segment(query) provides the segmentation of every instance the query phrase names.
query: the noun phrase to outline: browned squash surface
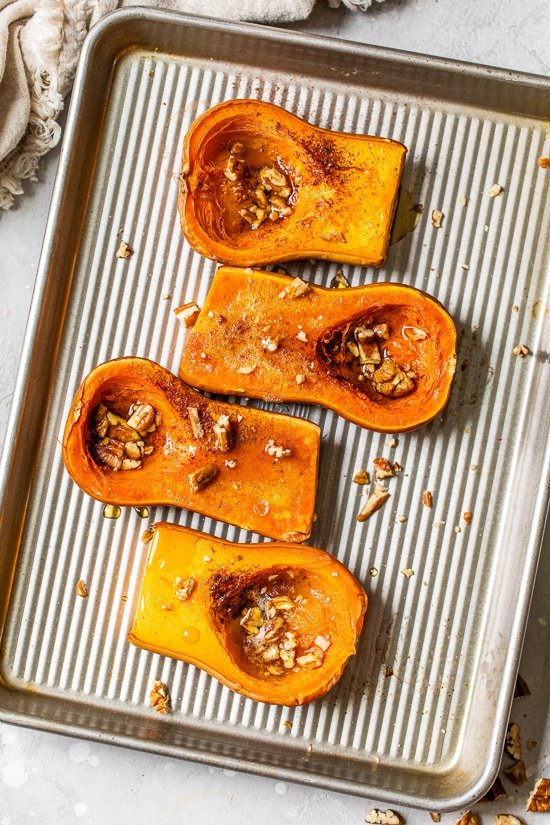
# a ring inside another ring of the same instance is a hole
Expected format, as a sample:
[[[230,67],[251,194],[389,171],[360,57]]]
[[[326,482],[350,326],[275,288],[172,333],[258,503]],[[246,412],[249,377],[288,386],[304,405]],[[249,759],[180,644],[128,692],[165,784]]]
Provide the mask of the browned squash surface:
[[[187,338],[179,373],[191,385],[207,391],[242,395],[272,401],[313,403],[325,406],[363,427],[384,433],[410,430],[428,422],[441,411],[447,401],[456,364],[456,331],[451,317],[436,300],[415,288],[393,283],[381,283],[346,289],[326,289],[276,273],[221,267],[216,274],[202,311]],[[221,314],[223,323],[216,320]]]
[[[309,536],[314,516],[320,428],[308,421],[204,398],[158,364],[145,359],[130,357],[109,361],[95,368],[84,380],[75,397],[68,414],[63,440],[63,460],[72,478],[87,494],[101,501],[122,506],[171,505],[186,508],[274,538],[300,542]]]
[[[199,253],[222,263],[244,266],[313,257],[367,265],[380,265],[386,258],[406,150],[402,144],[384,138],[327,131],[316,127],[272,104],[254,100],[230,100],[211,108],[193,123],[185,138],[179,196],[179,208],[182,229],[189,242]]]
[[[157,524],[154,529],[134,622],[129,638],[132,643],[154,652],[183,660],[205,670],[233,690],[258,701],[292,706],[302,704],[323,696],[340,678],[348,659],[355,651],[367,603],[363,589],[348,570],[328,553],[315,548],[279,543],[259,544],[236,544],[175,525]]]

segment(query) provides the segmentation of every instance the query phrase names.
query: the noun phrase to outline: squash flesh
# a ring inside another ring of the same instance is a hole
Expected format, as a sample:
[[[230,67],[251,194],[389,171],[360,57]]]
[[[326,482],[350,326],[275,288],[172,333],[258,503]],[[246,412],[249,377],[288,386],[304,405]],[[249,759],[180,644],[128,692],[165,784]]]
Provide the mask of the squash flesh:
[[[314,548],[277,543],[248,545],[236,544],[175,525],[157,524],[154,528],[134,621],[128,640],[137,646],[190,663],[205,670],[233,690],[256,700],[275,704],[298,705],[322,696],[338,681],[349,658],[355,651],[367,603],[363,589],[346,568],[325,551]],[[268,597],[277,592],[277,579],[286,577],[285,591],[295,603],[288,625],[296,632],[299,654],[313,646],[315,638],[321,637],[329,643],[319,667],[283,669],[279,675],[268,672],[266,663],[260,665],[247,654],[250,637],[240,623],[252,582],[265,587]],[[193,579],[193,587],[189,596],[181,601],[175,597],[177,581]]]

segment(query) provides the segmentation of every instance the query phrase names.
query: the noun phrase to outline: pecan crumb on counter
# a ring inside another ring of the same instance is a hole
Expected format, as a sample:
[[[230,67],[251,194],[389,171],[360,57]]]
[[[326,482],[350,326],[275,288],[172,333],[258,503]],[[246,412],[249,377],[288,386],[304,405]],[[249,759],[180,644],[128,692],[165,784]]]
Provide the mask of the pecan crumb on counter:
[[[402,825],[402,819],[399,814],[390,809],[384,811],[374,808],[365,816],[365,822],[371,825]]]
[[[511,723],[508,725],[505,742],[505,752],[515,760],[521,759],[522,754],[521,749],[520,726],[516,723]]]
[[[456,821],[456,825],[479,825],[480,820],[476,814],[469,810],[467,810],[460,819]]]
[[[510,814],[505,813],[501,814],[497,814],[494,818],[494,825],[523,825],[522,821],[517,817]]]
[[[550,812],[550,778],[541,777],[537,781],[528,799],[526,806],[526,810],[532,812]]]

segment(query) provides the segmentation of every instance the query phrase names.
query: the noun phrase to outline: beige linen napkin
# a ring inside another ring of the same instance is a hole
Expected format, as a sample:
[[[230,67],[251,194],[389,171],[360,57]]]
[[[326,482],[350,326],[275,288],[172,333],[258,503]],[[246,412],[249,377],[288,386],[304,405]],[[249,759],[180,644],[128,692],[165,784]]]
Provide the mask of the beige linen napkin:
[[[13,204],[15,196],[23,194],[22,179],[35,179],[39,158],[57,144],[61,131],[57,119],[72,84],[82,44],[88,31],[100,18],[119,7],[137,5],[168,9],[231,20],[242,20],[274,24],[307,19],[316,0],[141,0],[137,3],[133,0],[0,0],[0,209],[9,209]],[[342,3],[349,8],[366,10],[374,0],[329,0],[329,6],[336,8]]]

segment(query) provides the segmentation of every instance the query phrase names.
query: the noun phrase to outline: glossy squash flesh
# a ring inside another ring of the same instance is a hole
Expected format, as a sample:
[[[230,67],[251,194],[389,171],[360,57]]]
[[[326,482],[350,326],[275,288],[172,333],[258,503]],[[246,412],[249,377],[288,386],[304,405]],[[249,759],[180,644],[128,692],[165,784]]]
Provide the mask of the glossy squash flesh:
[[[367,603],[363,589],[348,570],[325,551],[309,547],[277,543],[245,545],[236,544],[175,525],[157,524],[154,529],[134,622],[129,638],[132,643],[151,651],[183,660],[205,670],[233,690],[256,701],[293,706],[305,703],[322,696],[338,681],[350,656],[355,652]]]

